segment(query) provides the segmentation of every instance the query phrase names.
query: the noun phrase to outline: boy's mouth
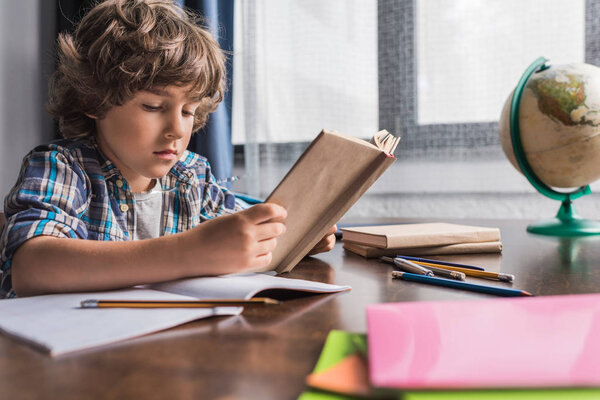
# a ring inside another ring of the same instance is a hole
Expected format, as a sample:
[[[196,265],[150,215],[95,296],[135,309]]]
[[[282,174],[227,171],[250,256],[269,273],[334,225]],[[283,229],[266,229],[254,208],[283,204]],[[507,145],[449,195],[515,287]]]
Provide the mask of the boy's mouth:
[[[164,150],[155,152],[153,153],[158,156],[160,158],[170,160],[175,159],[177,156],[177,152],[176,150],[166,149],[168,150]]]

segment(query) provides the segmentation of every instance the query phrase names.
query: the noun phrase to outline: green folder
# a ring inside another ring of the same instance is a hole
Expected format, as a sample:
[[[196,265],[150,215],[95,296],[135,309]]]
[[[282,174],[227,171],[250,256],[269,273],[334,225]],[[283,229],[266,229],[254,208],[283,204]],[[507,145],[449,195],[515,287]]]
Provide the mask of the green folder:
[[[486,390],[429,391],[407,392],[398,392],[397,396],[399,400],[530,400],[595,400],[600,399],[600,388],[560,388],[558,389]],[[333,366],[348,356],[357,352],[367,355],[367,344],[366,335],[353,333],[333,329],[329,334],[318,361],[313,372],[321,372]],[[308,388],[297,400],[356,400],[361,398],[317,390]]]
[[[479,400],[481,399],[490,400],[587,400],[600,399],[600,389],[596,388],[576,388],[572,389],[534,389],[512,390],[483,390],[461,391],[418,392],[406,392],[402,400]]]
[[[357,352],[362,352],[366,354],[367,344],[366,339],[366,335],[353,333],[337,330],[332,330],[329,334],[313,372],[321,372],[333,366],[348,356]],[[362,399],[359,397],[349,396],[322,391],[314,389],[308,389],[299,396],[298,400],[351,400]]]

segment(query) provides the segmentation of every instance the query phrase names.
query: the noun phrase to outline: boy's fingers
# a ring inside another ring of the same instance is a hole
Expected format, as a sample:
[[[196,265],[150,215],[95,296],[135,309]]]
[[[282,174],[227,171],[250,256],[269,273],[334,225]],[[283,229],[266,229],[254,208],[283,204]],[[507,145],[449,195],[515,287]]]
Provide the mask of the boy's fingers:
[[[272,254],[273,253],[269,252],[258,256],[253,260],[252,264],[252,268],[257,268],[264,267],[268,266],[271,262],[272,258]]]
[[[271,220],[276,219],[285,219],[287,216],[287,211],[282,206],[272,203],[265,203],[261,204],[257,204],[242,212],[244,212],[250,218],[252,222],[257,224]]]
[[[282,234],[287,230],[284,224],[280,222],[267,222],[257,226],[255,236],[256,240],[259,241],[267,240],[278,236]]]
[[[315,246],[308,254],[309,255],[313,255],[331,250],[335,244],[336,240],[335,236],[332,234],[326,236],[318,242]]]
[[[260,241],[257,245],[256,251],[258,255],[264,255],[264,254],[272,252],[275,248],[277,244],[277,239],[275,238],[271,238],[271,239]]]

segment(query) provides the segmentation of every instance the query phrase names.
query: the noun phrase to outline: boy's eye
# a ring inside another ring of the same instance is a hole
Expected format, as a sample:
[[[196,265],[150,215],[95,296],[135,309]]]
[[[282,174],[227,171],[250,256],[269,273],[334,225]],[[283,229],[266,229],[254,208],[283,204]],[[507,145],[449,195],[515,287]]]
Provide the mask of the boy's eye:
[[[143,108],[147,110],[148,111],[158,111],[162,108],[159,106],[152,106],[147,104],[143,104]]]
[[[182,113],[187,116],[194,116],[195,112],[194,111],[184,110],[183,109]]]

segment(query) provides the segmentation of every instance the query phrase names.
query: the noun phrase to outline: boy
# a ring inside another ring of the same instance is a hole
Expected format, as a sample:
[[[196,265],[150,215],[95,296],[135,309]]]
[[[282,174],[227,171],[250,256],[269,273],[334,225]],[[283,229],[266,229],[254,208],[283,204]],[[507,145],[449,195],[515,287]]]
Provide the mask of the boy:
[[[81,21],[73,36],[62,34],[58,40],[59,65],[50,81],[49,110],[58,120],[61,132],[66,139],[35,149],[26,156],[17,183],[5,200],[6,223],[0,239],[2,276],[0,297],[9,297],[61,292],[104,290],[195,276],[241,272],[267,266],[279,235],[285,231],[286,209],[274,204],[260,204],[244,210],[231,193],[217,185],[204,158],[185,150],[193,132],[198,130],[223,98],[224,67],[225,57],[209,33],[197,25],[195,19],[168,0],[107,0],[93,8]],[[313,248],[312,254],[330,250],[335,242],[332,231]]]

